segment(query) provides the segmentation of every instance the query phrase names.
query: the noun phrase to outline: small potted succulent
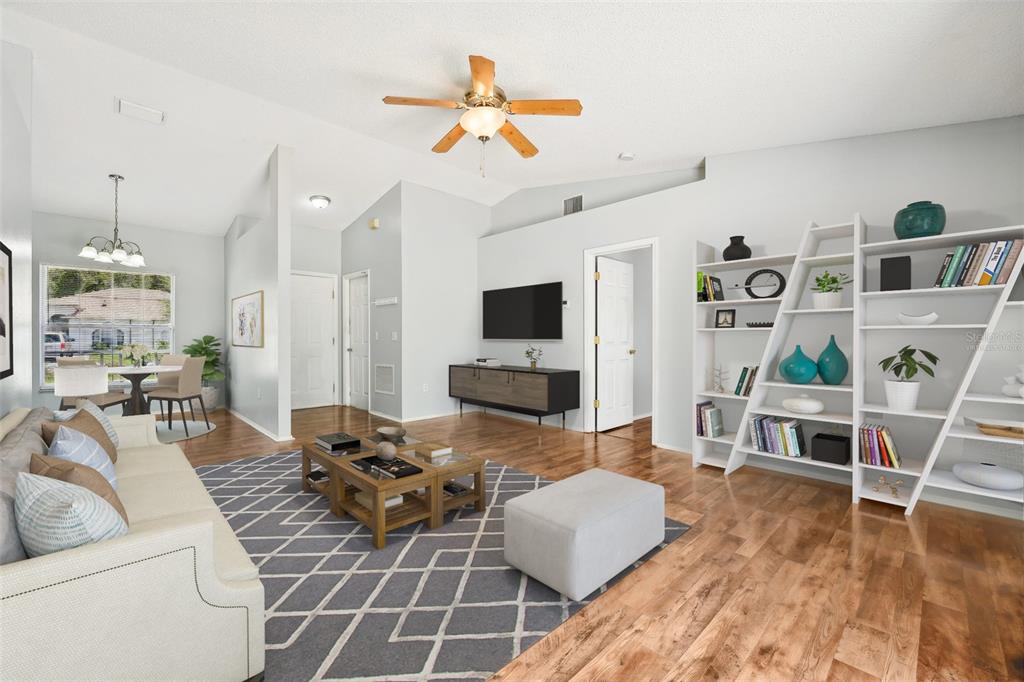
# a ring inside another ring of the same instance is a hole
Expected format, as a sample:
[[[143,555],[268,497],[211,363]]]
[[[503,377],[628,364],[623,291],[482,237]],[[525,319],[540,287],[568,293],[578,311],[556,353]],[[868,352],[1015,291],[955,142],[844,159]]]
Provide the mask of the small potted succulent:
[[[852,282],[852,278],[844,273],[834,275],[826,271],[815,277],[815,285],[810,289],[814,292],[812,296],[814,309],[822,310],[839,308],[841,304],[843,286]]]
[[[916,409],[920,386],[919,382],[911,380],[920,371],[934,378],[934,365],[938,364],[939,358],[927,350],[919,349],[906,345],[895,354],[882,360],[878,363],[885,373],[890,373],[897,378],[885,380],[885,390],[888,407],[893,410],[902,411],[912,411]],[[921,359],[916,358],[917,353],[921,355]]]
[[[208,409],[213,409],[217,407],[219,401],[220,391],[218,383],[224,380],[225,376],[221,368],[221,340],[211,335],[205,335],[200,338],[194,339],[192,343],[183,348],[182,352],[191,357],[203,357],[205,360],[202,377],[202,396],[203,402]]]
[[[524,353],[525,357],[529,360],[531,369],[536,369],[539,361],[543,354],[542,348],[530,345]]]

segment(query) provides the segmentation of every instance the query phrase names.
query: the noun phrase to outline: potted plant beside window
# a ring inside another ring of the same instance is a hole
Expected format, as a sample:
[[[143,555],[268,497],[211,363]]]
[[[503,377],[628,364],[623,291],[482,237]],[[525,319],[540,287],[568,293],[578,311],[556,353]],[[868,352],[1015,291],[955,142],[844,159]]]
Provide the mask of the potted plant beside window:
[[[885,384],[885,390],[888,407],[892,410],[901,411],[912,411],[916,409],[920,386],[919,382],[912,380],[919,370],[934,378],[934,365],[939,363],[939,358],[931,352],[906,345],[894,355],[883,359],[879,363],[885,373],[890,373],[895,376],[895,380],[886,379]],[[919,353],[922,359],[915,357]]]
[[[202,379],[203,386],[201,390],[203,402],[207,408],[212,410],[218,406],[220,393],[218,383],[224,380],[225,376],[221,368],[221,340],[211,335],[206,335],[200,338],[194,339],[192,343],[183,348],[183,353],[191,357],[205,357]]]
[[[813,308],[821,310],[839,308],[841,304],[843,286],[852,282],[852,278],[844,273],[834,275],[826,271],[815,277],[815,286],[811,287],[813,303]]]

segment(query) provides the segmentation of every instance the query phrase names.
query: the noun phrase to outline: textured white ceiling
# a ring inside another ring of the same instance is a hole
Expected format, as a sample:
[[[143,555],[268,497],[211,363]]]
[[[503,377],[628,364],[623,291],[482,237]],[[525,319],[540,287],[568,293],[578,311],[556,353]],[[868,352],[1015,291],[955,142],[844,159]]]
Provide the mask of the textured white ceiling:
[[[492,203],[513,188],[687,167],[712,154],[1013,115],[1024,112],[1024,3],[659,3],[629,4],[447,3],[66,3],[8,4],[19,11],[162,63],[409,150],[429,177],[429,163],[418,160],[455,122],[457,111],[384,106],[381,96],[458,97],[468,86],[467,54],[484,54],[497,62],[497,81],[512,98],[578,97],[584,104],[582,118],[517,116],[516,125],[541,148],[537,158],[522,160],[500,139],[488,146],[488,182],[473,177],[479,161],[479,145],[466,137],[440,161],[458,172],[449,179],[459,194]],[[389,159],[352,155],[319,159],[311,168],[351,162],[373,170]],[[619,151],[635,151],[639,160],[626,164],[615,160]],[[154,82],[154,98],[160,100],[160,82]]]

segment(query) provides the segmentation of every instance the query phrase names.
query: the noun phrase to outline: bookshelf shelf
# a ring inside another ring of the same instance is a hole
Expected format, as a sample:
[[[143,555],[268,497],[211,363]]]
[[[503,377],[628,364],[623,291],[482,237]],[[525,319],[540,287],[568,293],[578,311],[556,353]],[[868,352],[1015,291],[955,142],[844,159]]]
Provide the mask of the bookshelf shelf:
[[[842,264],[852,264],[854,259],[854,252],[844,253],[807,257],[802,259],[802,263],[808,267],[819,267]]]
[[[873,470],[896,475],[907,475],[916,477],[920,477],[922,473],[925,461],[903,458],[901,467],[897,468],[888,467],[860,462],[859,465],[861,468]]]
[[[720,272],[734,270],[759,269],[759,268],[789,264],[795,261],[796,254],[791,253],[767,256],[730,261],[717,261],[697,264],[695,269],[706,272]]]
[[[876,404],[863,404],[860,410],[865,413],[918,418],[945,420],[949,412],[945,410],[928,409],[902,410],[893,410],[884,405]]]
[[[928,330],[956,330],[979,329],[984,329],[988,326],[985,324],[944,324],[922,325],[897,325],[869,325],[859,327],[863,331],[903,331],[914,332]]]
[[[1019,225],[960,232],[944,233],[936,236],[899,240],[892,240],[870,243],[866,243],[861,246],[861,253],[867,255],[881,255],[895,253],[908,253],[987,241],[1019,238],[1019,234],[1024,230],[1024,225]]]
[[[848,414],[829,412],[823,412],[815,414],[805,414],[793,412],[780,407],[761,405],[751,408],[751,415],[765,415],[797,419],[806,421],[819,422],[824,422],[847,425],[852,425],[853,421],[852,416]]]
[[[706,307],[744,305],[765,304],[778,303],[782,301],[782,297],[772,297],[774,298],[752,299],[743,299],[699,302],[695,305]]]
[[[1024,301],[1009,301],[1005,304],[1005,308],[1009,309],[1014,308],[1024,308]]]
[[[853,385],[829,385],[816,383],[800,384],[793,384],[785,382],[775,381],[765,381],[760,384],[766,388],[781,388],[790,389],[827,391],[836,392],[853,393]]]
[[[853,467],[850,465],[841,465],[812,459],[808,456],[798,457],[792,457],[758,450],[755,448],[744,446],[736,449],[743,454],[755,455],[772,459],[830,469],[851,472]]]
[[[854,222],[848,222],[831,225],[821,226],[817,226],[810,228],[810,232],[820,240],[824,240],[850,238],[853,236],[854,226]]]
[[[1000,293],[1007,285],[968,286],[956,287],[939,287],[883,291],[863,292],[861,297],[869,300],[913,296],[920,296],[975,294]]]
[[[702,327],[697,329],[698,332],[753,332],[770,331],[772,327],[762,328],[750,328],[746,327],[724,328]]]
[[[1010,405],[1024,405],[1024,398],[1014,398],[1002,395],[974,393],[968,393],[964,395],[963,402],[969,402],[990,403]]]
[[[718,398],[747,401],[749,396],[742,396],[727,392],[703,391],[696,394],[702,397],[713,398]]]
[[[947,435],[949,437],[967,440],[995,443],[1010,445],[1015,445],[1024,448],[1024,440],[1007,437],[990,435],[962,425],[954,425],[949,428]]]
[[[866,499],[902,507],[908,507],[910,500],[903,496],[895,497],[889,491],[885,490],[876,492],[871,487],[866,481],[860,493],[861,499]],[[899,471],[897,470],[887,470],[890,471]]]
[[[934,469],[925,484],[929,487],[958,492],[966,493],[972,495],[1001,500],[1005,500],[1024,504],[1024,491],[1020,490],[1012,491],[1003,491],[984,488],[968,484],[958,479],[951,470]]]
[[[822,309],[796,309],[783,311],[783,314],[787,315],[810,314],[818,315],[831,314],[852,314],[854,309],[851,306],[846,308]]]
[[[736,432],[725,432],[720,436],[715,437],[701,436],[696,436],[697,438],[705,441],[717,443],[730,446],[735,442]]]
[[[703,455],[699,461],[695,460],[695,466],[698,464],[703,464],[712,466],[721,469],[725,469],[727,464],[728,458],[726,454],[713,452]]]

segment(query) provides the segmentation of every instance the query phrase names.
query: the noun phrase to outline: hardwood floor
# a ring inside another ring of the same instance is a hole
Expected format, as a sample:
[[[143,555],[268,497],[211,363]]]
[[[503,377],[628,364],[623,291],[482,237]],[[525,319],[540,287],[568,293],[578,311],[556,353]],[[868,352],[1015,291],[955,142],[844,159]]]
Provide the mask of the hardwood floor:
[[[700,679],[775,680],[808,679],[853,680],[999,680],[1024,678],[1024,523],[922,502],[909,520],[896,508],[868,501],[852,507],[848,487],[745,467],[727,478],[718,469],[692,469],[689,456],[652,447],[637,427],[637,441],[610,434],[584,434],[481,413],[408,423],[411,432],[557,480],[595,466],[658,483],[666,487],[666,514],[694,528],[499,672],[494,680],[677,680]],[[221,410],[214,415],[217,431],[181,444],[195,465],[290,449],[317,434],[341,429],[361,436],[389,421],[341,407],[296,411],[293,418],[294,443],[275,443]]]

